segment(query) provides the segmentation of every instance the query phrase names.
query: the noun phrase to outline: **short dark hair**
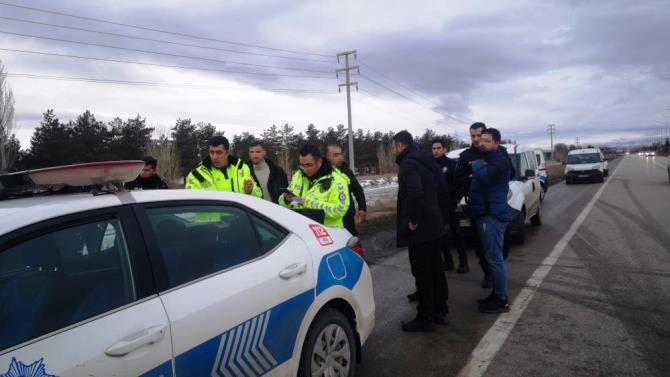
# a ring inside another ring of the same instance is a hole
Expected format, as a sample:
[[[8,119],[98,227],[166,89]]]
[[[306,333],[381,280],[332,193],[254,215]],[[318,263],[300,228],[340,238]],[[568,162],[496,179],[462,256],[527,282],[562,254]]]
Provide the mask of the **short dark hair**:
[[[343,151],[344,151],[344,149],[340,144],[333,142],[326,144],[326,150],[332,146],[332,147],[336,147]]]
[[[392,139],[395,142],[397,142],[406,146],[412,144],[414,140],[413,141],[413,137],[410,132],[406,131],[407,130],[402,130],[394,135]]]
[[[154,158],[150,156],[146,156],[142,158],[143,162],[144,160],[145,166],[152,166],[153,169],[156,169],[157,165],[157,160]]]
[[[500,142],[501,140],[501,135],[499,131],[497,129],[493,128],[488,128],[483,131],[482,130],[482,135],[485,134],[490,134],[495,142]]]
[[[306,144],[301,147],[299,151],[299,155],[304,157],[309,155],[313,156],[315,160],[317,160],[321,159],[321,153],[318,147],[314,146],[315,145]]]
[[[264,142],[262,140],[258,139],[255,139],[250,142],[249,147],[259,146],[265,150],[267,150],[267,149]]]
[[[481,122],[474,122],[470,127],[471,131],[473,129],[479,129],[486,130],[487,128],[485,123]]]
[[[442,147],[446,149],[447,145],[445,140],[441,138],[436,138],[431,141],[431,145],[437,143],[441,144]]]
[[[214,146],[223,145],[223,147],[227,150],[229,150],[230,145],[228,140],[225,136],[219,135],[215,135],[211,137],[210,137],[208,141],[208,145],[210,146]]]

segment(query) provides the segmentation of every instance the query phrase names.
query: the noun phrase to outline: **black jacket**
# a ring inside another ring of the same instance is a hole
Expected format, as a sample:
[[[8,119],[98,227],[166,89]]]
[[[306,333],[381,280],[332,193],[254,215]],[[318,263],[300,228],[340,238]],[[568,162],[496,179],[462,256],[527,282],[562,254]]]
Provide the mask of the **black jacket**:
[[[359,210],[367,211],[367,207],[366,202],[364,191],[353,172],[346,163],[343,163],[338,169],[349,178],[349,189],[350,193],[356,200],[357,205]],[[355,214],[355,208],[354,201],[350,199],[350,206],[346,216],[350,213]]]
[[[164,179],[157,175],[155,175],[149,178],[143,178],[139,176],[134,180],[129,182],[126,182],[124,186],[126,190],[133,190],[140,189],[144,190],[161,189],[168,189],[168,186]]]
[[[464,196],[468,197],[471,181],[472,169],[471,164],[472,162],[483,158],[481,151],[477,148],[472,146],[461,153],[458,160],[454,177],[454,192],[457,200],[459,201]]]
[[[438,164],[445,179],[446,185],[446,189],[449,195],[448,201],[449,205],[449,211],[454,211],[458,202],[462,196],[457,188],[457,186],[455,183],[455,173],[457,165],[456,160],[449,158],[445,155],[444,155],[436,159],[437,164]]]
[[[270,169],[270,173],[267,186],[268,186],[268,190],[273,202],[278,204],[279,196],[281,195],[280,188],[288,188],[288,180],[287,176],[285,172],[282,168],[278,166],[271,160],[265,158],[265,161]],[[258,186],[262,189],[262,188],[254,170],[254,166],[252,162],[248,161],[247,163],[250,168],[252,177]]]
[[[443,176],[433,156],[427,151],[419,150],[415,144],[411,144],[395,159],[399,166],[398,180],[399,184],[397,202],[397,246],[401,247],[435,240],[444,235],[444,215],[448,215],[446,201],[438,200],[438,196],[449,195],[443,191],[446,187]],[[408,226],[409,222],[419,225],[416,230],[411,231]]]

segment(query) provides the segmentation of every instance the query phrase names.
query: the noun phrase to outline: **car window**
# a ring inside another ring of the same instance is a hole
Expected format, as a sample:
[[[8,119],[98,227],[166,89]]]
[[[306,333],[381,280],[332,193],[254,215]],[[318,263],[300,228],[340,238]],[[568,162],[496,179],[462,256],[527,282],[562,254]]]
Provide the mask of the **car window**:
[[[579,164],[596,163],[601,162],[600,153],[584,153],[582,154],[573,154],[568,156],[567,164]]]
[[[252,221],[257,232],[259,239],[262,253],[267,253],[276,247],[288,235],[287,231],[257,216],[252,215]]]
[[[530,169],[534,171],[537,170],[537,165],[535,157],[535,153],[531,151],[525,153],[527,158],[529,168],[527,169]]]
[[[39,236],[11,247],[0,252],[0,330],[0,350],[4,349],[65,327],[125,305],[137,299],[128,252],[121,225],[118,218],[69,227]]]
[[[256,235],[246,212],[238,208],[223,206],[180,206],[148,209],[147,214],[157,240],[159,248],[166,270],[170,287],[177,286],[199,278],[243,263],[256,258],[261,255]]]

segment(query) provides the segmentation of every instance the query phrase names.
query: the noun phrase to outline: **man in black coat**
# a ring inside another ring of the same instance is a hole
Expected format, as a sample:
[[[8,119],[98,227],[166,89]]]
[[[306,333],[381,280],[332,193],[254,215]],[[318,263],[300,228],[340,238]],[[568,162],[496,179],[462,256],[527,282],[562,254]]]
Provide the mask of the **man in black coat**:
[[[160,189],[168,189],[168,186],[164,179],[159,176],[156,171],[157,164],[157,160],[150,156],[142,158],[146,165],[135,180],[125,183],[124,187],[128,190],[135,190],[139,189],[143,190]]]
[[[364,222],[367,215],[367,209],[364,191],[353,172],[344,161],[344,156],[342,148],[337,144],[331,144],[327,146],[326,157],[331,163],[335,167],[349,179],[349,190],[351,197],[355,197],[358,208],[357,212],[354,200],[350,200],[350,205],[343,219],[345,228],[354,236],[359,236],[355,224],[356,217],[359,222]]]
[[[443,239],[442,246],[442,252],[444,256],[446,270],[454,270],[454,265],[450,250],[449,240],[453,242],[458,252],[459,260],[458,273],[465,273],[469,271],[467,255],[465,245],[461,235],[459,222],[455,214],[456,207],[461,197],[456,191],[454,179],[457,162],[446,155],[446,142],[442,139],[434,139],[432,142],[432,153],[444,176],[451,198],[448,208],[449,212],[449,235]]]
[[[460,154],[457,164],[454,180],[458,191],[468,199],[472,173],[472,162],[484,158],[479,146],[482,133],[486,128],[485,124],[481,122],[475,122],[470,126],[471,146]],[[484,253],[480,237],[477,231],[476,220],[470,216],[470,222],[475,234],[474,241],[476,254],[479,260],[479,263],[484,273],[484,278],[482,281],[482,287],[491,289],[492,285],[491,277]]]
[[[267,151],[262,141],[255,140],[250,144],[249,151],[250,160],[247,164],[251,167],[250,171],[253,179],[260,188],[263,194],[263,199],[270,201],[277,204],[281,193],[281,188],[288,188],[288,181],[287,176],[282,168],[274,164],[271,160],[266,158]]]
[[[399,184],[397,202],[397,247],[408,247],[411,269],[415,278],[419,300],[417,317],[411,321],[402,323],[402,330],[412,332],[434,331],[433,323],[446,324],[448,287],[443,268],[443,262],[439,249],[439,243],[445,232],[444,216],[448,214],[446,202],[438,198],[448,196],[443,177],[431,154],[426,151],[419,150],[410,133],[402,130],[393,137],[394,151],[399,168],[398,179]]]

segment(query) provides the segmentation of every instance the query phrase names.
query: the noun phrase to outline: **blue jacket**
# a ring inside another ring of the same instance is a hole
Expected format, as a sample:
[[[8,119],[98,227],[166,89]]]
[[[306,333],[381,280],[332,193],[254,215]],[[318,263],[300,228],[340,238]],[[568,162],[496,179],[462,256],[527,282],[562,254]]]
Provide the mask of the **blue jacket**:
[[[481,160],[472,161],[472,179],[469,191],[469,197],[470,213],[473,218],[477,219],[487,216],[491,216],[502,222],[509,222],[513,218],[507,202],[507,197],[509,189],[509,183],[513,170],[510,160],[505,150],[501,147],[491,152],[484,153]]]

